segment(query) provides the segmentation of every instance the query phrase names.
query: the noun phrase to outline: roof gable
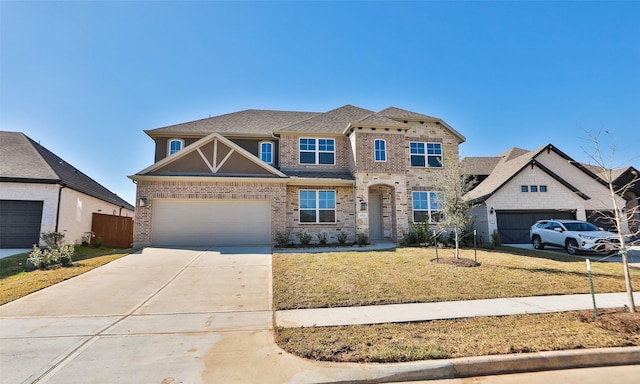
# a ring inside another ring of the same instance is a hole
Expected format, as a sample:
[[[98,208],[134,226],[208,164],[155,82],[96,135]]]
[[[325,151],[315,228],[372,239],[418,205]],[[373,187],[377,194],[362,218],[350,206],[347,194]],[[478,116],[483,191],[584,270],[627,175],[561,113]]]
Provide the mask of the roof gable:
[[[218,133],[212,133],[197,141],[172,155],[165,158],[132,176],[134,180],[136,175],[156,176],[167,175],[186,176],[190,175],[203,176],[228,176],[233,175],[238,176],[287,177],[282,172],[265,163],[249,152]]]
[[[22,133],[18,132],[0,132],[0,145],[2,156],[0,163],[0,179],[4,179],[5,181],[59,183],[64,186],[104,201],[113,204],[133,210],[133,206],[44,147],[32,140]]]
[[[343,134],[351,122],[357,121],[374,113],[372,111],[351,105],[346,105],[327,112],[319,114],[303,121],[287,126],[276,131],[278,133],[292,133],[299,132],[310,133],[308,132]]]
[[[454,129],[442,119],[435,117],[414,112],[394,107],[389,107],[378,112],[380,115],[393,120],[405,122],[406,121],[415,121],[432,122],[440,125],[457,137],[460,144],[467,140],[464,136]]]

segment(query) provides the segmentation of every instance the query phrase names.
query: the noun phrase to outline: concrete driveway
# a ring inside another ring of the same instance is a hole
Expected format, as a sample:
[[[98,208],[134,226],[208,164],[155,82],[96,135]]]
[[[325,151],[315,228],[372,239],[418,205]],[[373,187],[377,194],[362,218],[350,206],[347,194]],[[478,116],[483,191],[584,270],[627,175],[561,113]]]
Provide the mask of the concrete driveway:
[[[272,342],[271,282],[271,256],[269,248],[230,249],[217,251],[162,249],[149,248],[75,278],[0,307],[0,379],[2,383],[94,383],[117,382],[148,383],[250,382],[243,378],[252,371],[233,363],[245,352],[270,346],[262,351],[265,356],[282,353]]]

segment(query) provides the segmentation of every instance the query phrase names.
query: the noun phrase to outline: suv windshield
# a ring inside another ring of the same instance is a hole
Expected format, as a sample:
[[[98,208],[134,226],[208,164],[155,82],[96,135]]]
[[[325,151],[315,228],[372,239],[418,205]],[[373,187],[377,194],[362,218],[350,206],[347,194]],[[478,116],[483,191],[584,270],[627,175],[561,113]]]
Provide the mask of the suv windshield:
[[[566,222],[562,224],[566,227],[567,231],[599,231],[600,229],[594,225],[590,223],[586,222]]]

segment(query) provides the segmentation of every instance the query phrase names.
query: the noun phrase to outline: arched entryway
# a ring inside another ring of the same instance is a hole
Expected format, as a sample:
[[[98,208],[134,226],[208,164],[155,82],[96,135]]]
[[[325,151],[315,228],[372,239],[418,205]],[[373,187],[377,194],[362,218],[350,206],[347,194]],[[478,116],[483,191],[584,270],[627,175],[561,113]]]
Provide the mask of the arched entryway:
[[[394,188],[390,185],[378,184],[368,187],[368,199],[369,237],[371,241],[380,241],[385,240],[394,241],[396,230],[395,207]]]

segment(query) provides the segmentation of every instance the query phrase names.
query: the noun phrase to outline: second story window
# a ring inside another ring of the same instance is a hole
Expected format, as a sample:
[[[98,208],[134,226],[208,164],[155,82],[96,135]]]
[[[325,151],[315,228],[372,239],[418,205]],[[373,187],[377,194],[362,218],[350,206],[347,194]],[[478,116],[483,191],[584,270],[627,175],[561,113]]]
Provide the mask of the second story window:
[[[168,155],[171,155],[179,151],[183,148],[184,144],[184,140],[180,139],[170,139],[168,143]]]
[[[335,164],[335,139],[300,138],[299,145],[300,164],[312,164],[331,165]]]
[[[273,164],[274,163],[273,144],[272,142],[261,142],[259,145],[259,156],[262,161],[269,164]]]
[[[442,143],[418,142],[410,142],[411,167],[420,167],[441,168],[443,163],[442,160]]]
[[[381,162],[385,162],[386,160],[386,144],[385,140],[379,139],[378,139],[374,141],[374,157],[375,161]]]

